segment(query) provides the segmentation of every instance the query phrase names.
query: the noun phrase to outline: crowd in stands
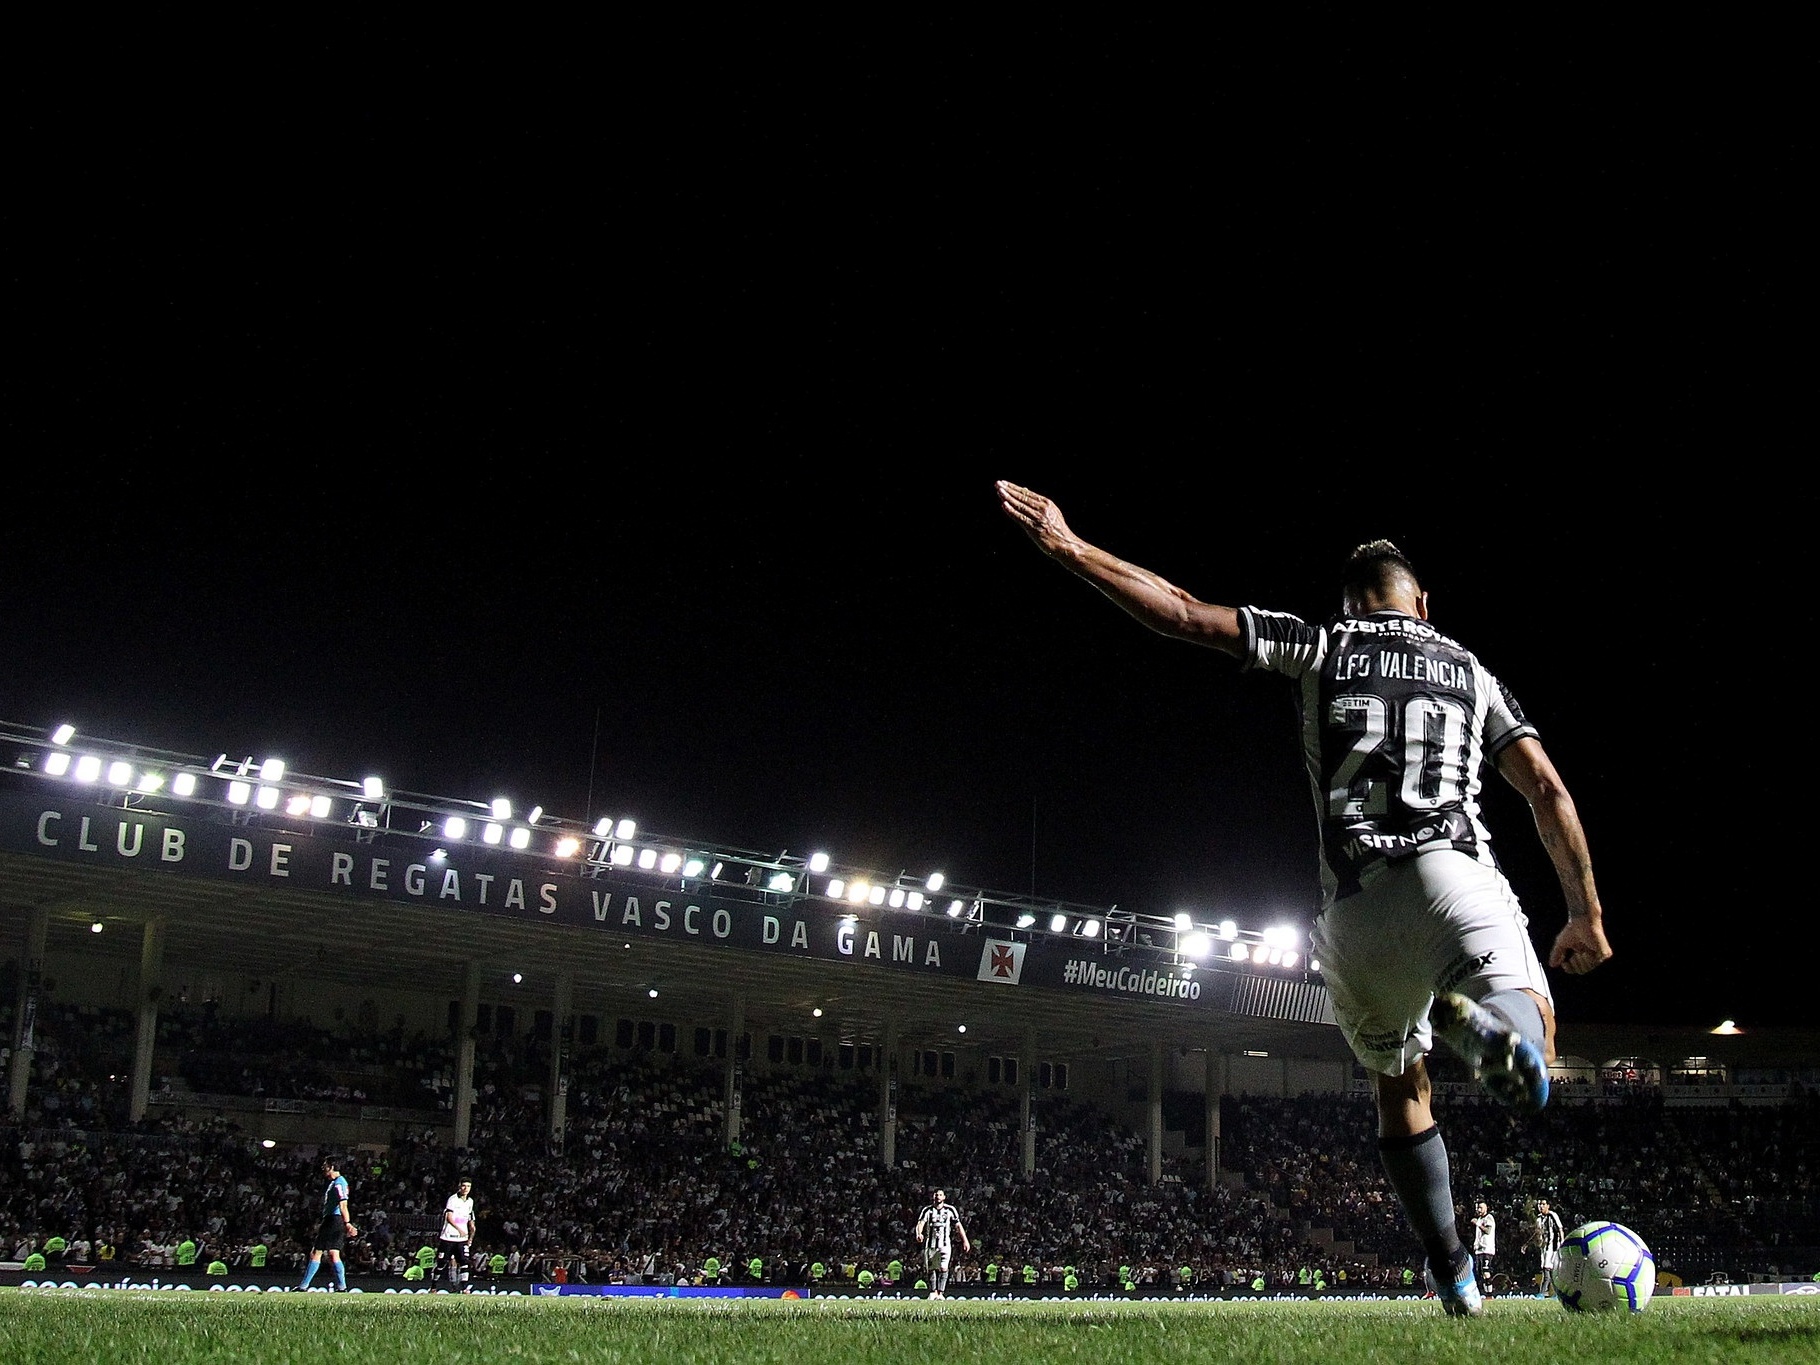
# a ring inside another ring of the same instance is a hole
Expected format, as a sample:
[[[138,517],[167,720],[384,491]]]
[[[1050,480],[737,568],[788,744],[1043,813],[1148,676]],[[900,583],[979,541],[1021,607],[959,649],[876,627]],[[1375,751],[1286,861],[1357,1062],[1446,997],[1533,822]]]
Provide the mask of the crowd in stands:
[[[549,1137],[548,1045],[521,1038],[490,1042],[480,1054],[469,1147],[451,1150],[444,1113],[453,1051],[447,1042],[359,1027],[337,1035],[292,1024],[222,1025],[208,1011],[163,1020],[161,1038],[194,1092],[339,1100],[370,1096],[424,1114],[363,1151],[341,1154],[362,1234],[349,1253],[354,1273],[401,1275],[416,1264],[458,1176],[474,1181],[484,1273],[597,1281],[757,1278],[778,1282],[915,1282],[920,1264],[910,1227],[933,1187],[948,1190],[976,1243],[953,1277],[958,1288],[990,1276],[1009,1286],[1154,1287],[1195,1284],[1396,1288],[1419,1276],[1419,1260],[1378,1163],[1371,1107],[1364,1095],[1223,1099],[1220,1181],[1209,1190],[1198,1154],[1150,1184],[1144,1139],[1094,1107],[1049,1090],[1035,1096],[1036,1172],[1024,1176],[1018,1098],[1010,1090],[900,1083],[893,1166],[881,1165],[879,1078],[867,1071],[745,1068],[740,1078],[740,1141],[725,1144],[725,1062],[614,1046],[578,1049],[567,1063],[566,1128],[559,1144]],[[262,1147],[225,1112],[165,1102],[136,1124],[125,1121],[118,1046],[132,1031],[106,1010],[46,1013],[24,1123],[0,1125],[0,1259],[21,1260],[59,1238],[58,1258],[153,1271],[193,1264],[294,1268],[303,1258],[321,1186],[310,1150]],[[1565,1219],[1611,1217],[1645,1232],[1665,1270],[1820,1256],[1820,1100],[1802,1093],[1779,1105],[1665,1108],[1660,1088],[1635,1088],[1597,1103],[1561,1102],[1528,1119],[1468,1096],[1438,1097],[1461,1208],[1483,1197],[1499,1214],[1509,1274],[1534,1265],[1521,1239],[1536,1198],[1548,1198]]]

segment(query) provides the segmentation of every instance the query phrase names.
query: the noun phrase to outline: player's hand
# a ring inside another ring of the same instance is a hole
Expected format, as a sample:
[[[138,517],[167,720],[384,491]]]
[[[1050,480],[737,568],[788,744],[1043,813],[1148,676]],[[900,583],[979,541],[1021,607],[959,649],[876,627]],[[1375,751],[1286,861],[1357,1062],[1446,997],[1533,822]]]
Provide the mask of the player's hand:
[[[356,1225],[349,1221],[345,1226],[346,1235],[350,1238],[357,1238],[359,1230]]]
[[[1586,974],[1610,958],[1613,952],[1606,938],[1600,922],[1587,917],[1570,917],[1554,941],[1547,964],[1573,974]]]
[[[1001,480],[995,485],[1002,509],[1011,519],[1018,523],[1045,554],[1053,555],[1078,543],[1078,538],[1068,526],[1058,506],[1050,499],[1029,489]]]

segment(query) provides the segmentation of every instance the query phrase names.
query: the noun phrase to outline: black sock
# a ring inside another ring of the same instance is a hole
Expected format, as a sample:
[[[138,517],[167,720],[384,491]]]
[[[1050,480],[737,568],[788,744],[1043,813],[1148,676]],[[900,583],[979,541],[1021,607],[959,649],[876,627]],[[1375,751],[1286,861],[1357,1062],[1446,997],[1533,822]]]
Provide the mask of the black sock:
[[[1459,1237],[1451,1191],[1448,1156],[1437,1125],[1409,1137],[1379,1138],[1380,1159],[1411,1228],[1419,1240],[1430,1265],[1439,1279],[1443,1273],[1456,1274],[1468,1257]]]

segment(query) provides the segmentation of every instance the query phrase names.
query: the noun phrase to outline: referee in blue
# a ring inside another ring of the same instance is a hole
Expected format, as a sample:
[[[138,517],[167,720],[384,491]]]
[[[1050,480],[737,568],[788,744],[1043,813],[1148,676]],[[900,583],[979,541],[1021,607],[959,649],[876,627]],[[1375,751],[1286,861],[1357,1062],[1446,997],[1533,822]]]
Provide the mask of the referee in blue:
[[[334,1159],[324,1157],[321,1168],[327,1184],[323,1194],[317,1229],[312,1239],[312,1247],[299,1290],[308,1290],[325,1255],[331,1264],[335,1289],[344,1293],[347,1289],[342,1253],[348,1239],[358,1234],[348,1206],[349,1187]]]
[[[1554,1031],[1552,994],[1515,894],[1497,865],[1480,812],[1481,771],[1492,766],[1527,802],[1567,904],[1567,922],[1554,939],[1547,965],[1574,974],[1588,973],[1611,956],[1586,840],[1574,802],[1515,699],[1472,653],[1429,624],[1429,600],[1406,557],[1387,540],[1357,546],[1343,567],[1340,616],[1320,627],[1281,612],[1204,603],[1161,577],[1086,542],[1073,532],[1051,499],[1003,480],[995,485],[1002,511],[1047,555],[1150,629],[1233,656],[1249,670],[1283,676],[1298,688],[1302,752],[1317,806],[1323,903],[1311,937],[1341,1030],[1375,1084],[1380,1161],[1426,1257],[1429,1282],[1448,1315],[1479,1316],[1484,1300],[1456,1222],[1446,1150],[1431,1109],[1431,1083],[1423,1060],[1437,1034],[1470,1065],[1482,1088],[1500,1103],[1531,1113],[1546,1105]]]

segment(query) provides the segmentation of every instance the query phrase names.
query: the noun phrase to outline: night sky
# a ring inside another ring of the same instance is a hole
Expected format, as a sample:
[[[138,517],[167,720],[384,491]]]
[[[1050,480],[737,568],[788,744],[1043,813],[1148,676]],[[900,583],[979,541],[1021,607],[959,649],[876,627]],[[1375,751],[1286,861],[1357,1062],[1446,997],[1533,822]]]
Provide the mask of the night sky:
[[[1813,896],[1795,776],[1811,727],[1798,700],[1815,613],[1795,560],[1812,536],[1810,126],[1793,69],[1728,70],[1716,53],[1632,61],[1621,47],[1431,63],[1410,53],[1208,41],[1140,22],[1003,41],[924,28],[901,43],[786,29],[561,57],[298,38],[286,54],[51,90],[17,117],[7,208],[7,540],[1,613],[3,718],[202,755],[283,756],[293,769],[466,799],[504,794],[570,817],[633,813],[649,831],[792,852],[1104,906],[1309,924],[1315,904],[1314,824],[1286,685],[1146,631],[1040,557],[997,509],[991,481],[1005,476],[1054,495],[1081,534],[1211,600],[1329,616],[1344,552],[1371,536],[1396,538],[1427,581],[1436,624],[1472,648],[1518,697],[1580,804],[1617,956],[1594,976],[1558,983],[1563,1013],[1584,1019],[1793,1024],[1811,1019],[1790,939]],[[1494,777],[1487,818],[1544,946],[1563,909],[1525,810]]]

